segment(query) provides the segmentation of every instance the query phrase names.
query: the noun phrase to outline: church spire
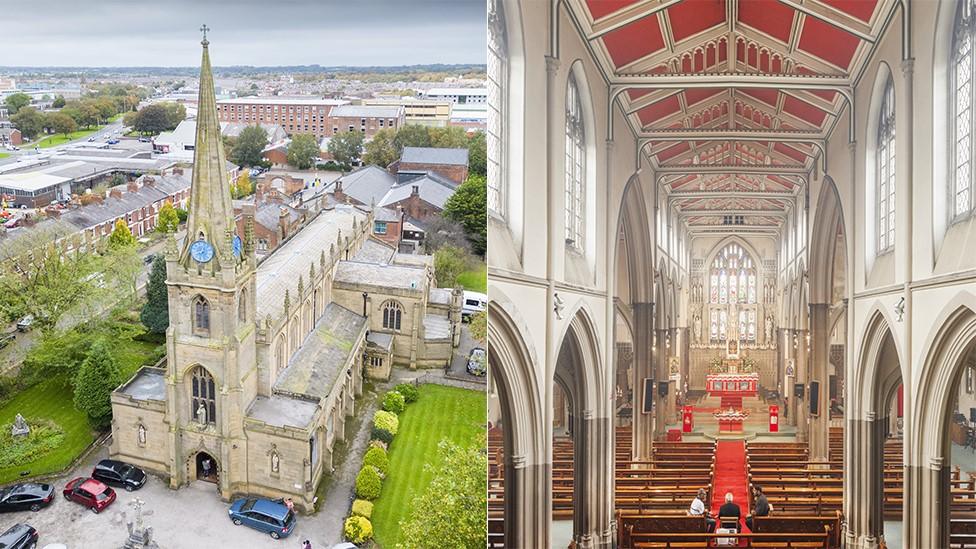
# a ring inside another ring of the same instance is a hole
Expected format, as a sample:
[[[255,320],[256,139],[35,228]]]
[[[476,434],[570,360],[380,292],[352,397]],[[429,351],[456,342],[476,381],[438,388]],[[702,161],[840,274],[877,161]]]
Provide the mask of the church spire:
[[[181,263],[188,266],[206,255],[198,253],[192,258],[191,247],[198,241],[203,240],[209,244],[213,257],[204,263],[211,263],[210,269],[220,270],[220,263],[234,260],[234,214],[217,112],[214,86],[206,34],[209,28],[205,25],[200,29],[203,33],[202,52],[196,125],[196,132],[186,245],[180,258]],[[198,245],[197,251],[208,247]]]

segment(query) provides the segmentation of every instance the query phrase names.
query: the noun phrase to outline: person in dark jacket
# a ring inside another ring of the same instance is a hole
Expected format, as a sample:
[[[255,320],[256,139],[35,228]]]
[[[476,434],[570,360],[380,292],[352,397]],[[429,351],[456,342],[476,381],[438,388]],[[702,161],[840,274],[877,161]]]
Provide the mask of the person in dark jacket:
[[[750,531],[753,529],[753,516],[768,516],[772,508],[766,496],[763,492],[762,487],[758,485],[753,485],[753,492],[755,500],[755,507],[753,513],[746,517],[746,524]]]
[[[720,527],[725,528],[731,527],[732,521],[724,519],[735,517],[735,528],[738,529],[738,523],[741,516],[741,511],[739,506],[733,502],[733,494],[729,492],[725,494],[725,503],[719,508],[719,519],[721,522]]]

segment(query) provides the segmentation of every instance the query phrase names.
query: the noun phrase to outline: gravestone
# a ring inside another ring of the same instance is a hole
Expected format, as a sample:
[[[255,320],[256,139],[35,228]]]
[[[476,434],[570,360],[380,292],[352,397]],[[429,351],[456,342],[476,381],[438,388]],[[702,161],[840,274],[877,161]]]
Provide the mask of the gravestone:
[[[18,413],[13,424],[11,428],[12,435],[15,437],[29,435],[30,429],[27,423],[21,414]]]

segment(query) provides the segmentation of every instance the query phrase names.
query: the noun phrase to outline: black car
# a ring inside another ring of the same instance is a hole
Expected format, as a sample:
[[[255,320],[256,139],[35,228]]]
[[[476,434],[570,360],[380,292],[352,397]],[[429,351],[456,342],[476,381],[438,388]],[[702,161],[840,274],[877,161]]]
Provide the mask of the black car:
[[[35,483],[23,483],[0,489],[0,512],[8,512],[29,510],[37,511],[53,502],[54,485]]]
[[[144,471],[132,465],[120,461],[105,459],[97,463],[93,471],[91,477],[106,484],[121,487],[130,492],[139,489],[145,484],[147,477]]]
[[[0,535],[0,548],[7,549],[35,549],[38,539],[38,534],[36,529],[27,524],[19,523],[13,526]]]

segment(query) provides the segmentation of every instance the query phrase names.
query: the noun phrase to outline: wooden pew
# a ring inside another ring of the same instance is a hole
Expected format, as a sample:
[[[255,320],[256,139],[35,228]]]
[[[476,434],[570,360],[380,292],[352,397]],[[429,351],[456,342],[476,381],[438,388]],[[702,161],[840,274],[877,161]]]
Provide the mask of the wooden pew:
[[[760,517],[753,517],[753,531],[757,533],[818,533],[825,530],[829,533],[829,546],[833,548],[839,548],[841,541],[840,529],[841,523],[841,514],[839,510],[832,514],[824,515],[782,515],[776,514],[772,516]]]

